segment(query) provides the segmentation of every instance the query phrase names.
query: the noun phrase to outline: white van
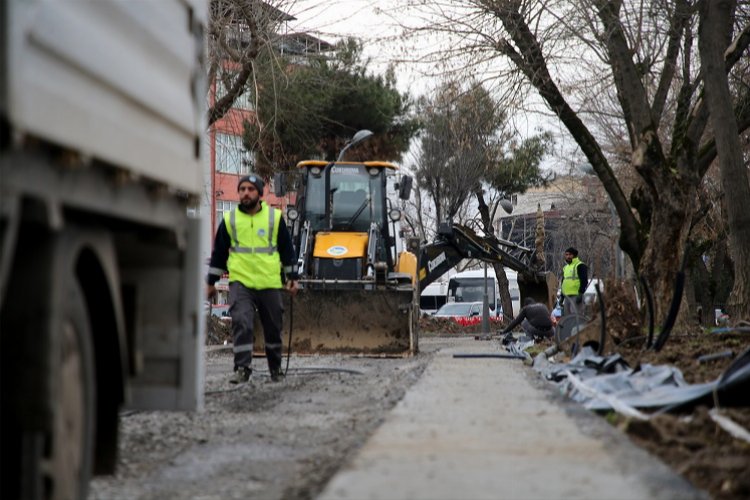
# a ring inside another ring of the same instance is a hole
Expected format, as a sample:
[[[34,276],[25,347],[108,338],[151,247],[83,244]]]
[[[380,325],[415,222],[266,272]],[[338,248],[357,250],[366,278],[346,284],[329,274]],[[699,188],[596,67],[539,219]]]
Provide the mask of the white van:
[[[428,285],[422,292],[420,296],[420,313],[429,315],[433,314],[442,306],[447,302],[447,296],[448,284],[445,282],[435,282]]]
[[[449,279],[447,292],[448,302],[482,302],[484,293],[484,269],[462,271]],[[487,273],[487,292],[491,316],[497,316],[503,314],[499,302],[499,289],[494,270],[488,266]],[[514,315],[520,310],[520,293],[518,285],[516,272],[506,268],[505,272],[509,282],[509,289]]]

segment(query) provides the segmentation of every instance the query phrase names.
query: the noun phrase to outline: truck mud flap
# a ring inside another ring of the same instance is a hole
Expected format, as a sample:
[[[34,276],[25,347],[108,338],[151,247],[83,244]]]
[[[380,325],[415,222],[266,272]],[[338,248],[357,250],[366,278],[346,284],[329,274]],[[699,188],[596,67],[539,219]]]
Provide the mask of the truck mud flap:
[[[292,352],[298,354],[314,354],[337,353],[360,355],[408,356],[417,352],[417,336],[416,325],[418,314],[413,298],[415,292],[409,290],[301,290],[293,299],[285,293],[285,308],[283,328],[284,354],[287,350],[291,324]],[[264,354],[262,327],[256,319],[254,350],[256,354]]]

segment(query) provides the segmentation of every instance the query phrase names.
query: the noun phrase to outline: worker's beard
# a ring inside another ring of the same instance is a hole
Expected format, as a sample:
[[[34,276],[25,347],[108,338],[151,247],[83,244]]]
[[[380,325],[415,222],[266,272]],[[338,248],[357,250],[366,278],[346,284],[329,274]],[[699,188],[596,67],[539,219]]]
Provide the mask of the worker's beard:
[[[246,198],[240,201],[243,209],[246,211],[255,211],[258,206],[259,202],[259,198]]]

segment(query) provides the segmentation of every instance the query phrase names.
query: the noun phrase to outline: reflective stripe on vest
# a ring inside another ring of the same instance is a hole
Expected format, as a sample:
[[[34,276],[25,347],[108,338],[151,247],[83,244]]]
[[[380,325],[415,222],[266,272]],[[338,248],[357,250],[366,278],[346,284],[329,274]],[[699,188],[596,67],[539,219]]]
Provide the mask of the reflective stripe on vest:
[[[239,246],[236,224],[236,209],[231,210],[229,218],[230,232],[232,241],[234,244],[229,250],[240,253],[256,253],[271,254],[277,250],[277,246],[273,244],[273,235],[275,223],[275,210],[272,206],[268,208],[269,216],[268,230],[269,236],[269,246],[259,247],[245,247]]]
[[[225,213],[224,221],[232,241],[230,248],[228,261],[229,281],[242,283],[246,287],[252,289],[278,289],[282,288],[280,256],[277,249],[278,243],[278,231],[280,224],[281,212],[262,203],[260,212],[252,215],[242,212],[237,208]]]

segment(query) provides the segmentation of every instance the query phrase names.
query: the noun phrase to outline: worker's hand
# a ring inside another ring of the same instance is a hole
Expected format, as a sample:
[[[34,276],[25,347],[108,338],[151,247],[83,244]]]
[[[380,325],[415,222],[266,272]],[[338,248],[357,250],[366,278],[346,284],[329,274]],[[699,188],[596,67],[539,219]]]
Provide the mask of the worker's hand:
[[[581,295],[577,295],[575,299],[575,303],[578,305],[582,304],[583,300],[583,296]]]
[[[297,280],[293,280],[289,279],[285,284],[285,288],[292,296],[296,295],[299,288],[298,286],[298,282]]]
[[[216,289],[214,285],[207,285],[206,288],[206,295],[208,300],[211,301],[211,299],[215,297],[216,293]]]

